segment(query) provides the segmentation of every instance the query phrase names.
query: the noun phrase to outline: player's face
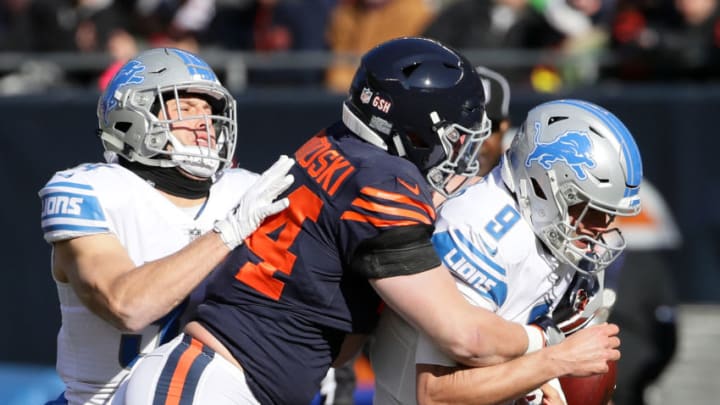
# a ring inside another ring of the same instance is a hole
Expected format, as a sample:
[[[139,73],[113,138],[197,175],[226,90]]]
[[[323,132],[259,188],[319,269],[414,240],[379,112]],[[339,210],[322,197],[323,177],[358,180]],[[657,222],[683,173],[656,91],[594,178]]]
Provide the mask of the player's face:
[[[185,145],[194,145],[214,148],[216,145],[216,139],[215,130],[208,116],[212,114],[212,110],[210,104],[206,101],[200,98],[194,97],[183,97],[179,99],[169,99],[166,104],[167,118],[162,110],[159,112],[159,119],[179,120],[172,123],[170,127],[173,134],[177,139]]]
[[[502,133],[498,131],[494,133],[483,142],[478,158],[480,163],[480,169],[478,175],[483,176],[487,175],[499,161],[502,153]]]
[[[571,225],[575,226],[577,235],[585,235],[593,239],[597,239],[602,234],[607,232],[609,226],[613,219],[613,217],[606,213],[592,208],[588,208],[586,202],[569,207],[568,212],[570,217]],[[579,239],[572,241],[576,246],[583,249],[588,249],[592,248],[587,239]]]

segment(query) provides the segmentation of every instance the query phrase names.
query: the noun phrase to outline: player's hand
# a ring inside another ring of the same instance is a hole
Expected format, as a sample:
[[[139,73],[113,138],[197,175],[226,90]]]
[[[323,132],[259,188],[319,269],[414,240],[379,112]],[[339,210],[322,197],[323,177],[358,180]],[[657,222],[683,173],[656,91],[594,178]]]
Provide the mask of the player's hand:
[[[242,243],[244,239],[257,229],[264,219],[281,211],[289,206],[289,201],[286,197],[276,201],[273,201],[290,186],[294,180],[293,176],[288,173],[295,161],[283,154],[274,164],[261,175],[242,197],[238,205],[232,209],[226,218],[215,222],[214,228],[228,248],[233,249]]]
[[[542,405],[567,405],[567,401],[564,396],[559,381],[556,379],[554,379],[540,387],[542,394]]]
[[[321,400],[321,405],[334,405],[335,401],[335,396],[337,388],[337,382],[335,378],[335,369],[331,367],[328,371],[326,375],[321,382],[320,394]]]
[[[524,397],[519,399],[514,402],[514,405],[568,405],[564,395],[559,381],[556,378],[549,381],[531,392]]]
[[[620,357],[620,340],[617,335],[619,331],[618,325],[604,323],[584,328],[568,337],[560,344],[548,349],[555,351],[554,355],[568,367],[565,374],[577,377],[583,377],[608,372],[608,361],[617,361]]]

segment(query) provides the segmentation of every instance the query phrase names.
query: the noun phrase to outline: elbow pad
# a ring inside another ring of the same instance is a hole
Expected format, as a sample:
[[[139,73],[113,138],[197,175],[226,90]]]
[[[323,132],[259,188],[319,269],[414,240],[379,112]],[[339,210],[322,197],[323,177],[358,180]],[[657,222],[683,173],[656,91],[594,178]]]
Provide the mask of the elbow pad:
[[[412,225],[387,230],[382,232],[377,236],[360,243],[353,253],[350,262],[350,267],[354,273],[362,275],[367,278],[382,278],[419,273],[436,267],[441,264],[440,258],[435,251],[430,239],[435,228],[430,225]]]

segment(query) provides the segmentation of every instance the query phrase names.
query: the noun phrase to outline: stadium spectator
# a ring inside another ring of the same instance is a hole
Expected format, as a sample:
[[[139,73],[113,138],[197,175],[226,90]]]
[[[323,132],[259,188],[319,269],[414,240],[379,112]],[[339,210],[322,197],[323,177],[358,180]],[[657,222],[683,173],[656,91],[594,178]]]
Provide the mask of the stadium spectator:
[[[674,0],[671,7],[660,7],[651,2],[623,2],[619,7],[619,11],[613,26],[613,44],[620,57],[620,66],[608,74],[630,80],[706,80],[718,77],[718,66],[720,62],[720,8],[717,0]]]
[[[250,51],[261,53],[305,51],[317,52],[313,55],[295,58],[297,67],[292,66],[280,69],[260,69],[248,68],[246,81],[259,85],[283,86],[292,85],[322,85],[324,68],[318,54],[328,49],[325,37],[325,30],[334,0],[309,0],[297,1],[275,0],[253,0],[251,1],[218,1],[218,10],[207,33],[202,40],[202,47]]]
[[[396,37],[419,35],[434,16],[434,12],[424,0],[338,0],[338,4],[332,12],[327,32],[327,39],[330,49],[335,56],[334,60],[327,69],[325,80],[326,87],[333,92],[343,93],[347,91],[357,67],[360,56],[380,43]]]
[[[597,79],[596,52],[607,44],[607,30],[603,24],[613,10],[606,0],[542,0],[529,2],[525,0],[498,0],[488,1],[458,0],[443,9],[422,35],[440,40],[460,49],[490,49],[547,50],[557,56],[513,65],[514,60],[508,59],[500,72],[512,82],[519,84],[529,83],[538,91],[555,91],[564,86]],[[583,57],[572,57],[582,53]],[[465,27],[461,31],[456,27]]]
[[[522,22],[530,11],[526,0],[493,0],[489,1],[457,0],[440,10],[423,32],[424,36],[434,38],[458,49],[490,49],[506,47],[511,48],[522,48],[526,46],[528,41]]]
[[[42,202],[42,228],[46,241],[52,244],[52,274],[56,283],[63,322],[58,334],[57,370],[67,389],[55,404],[108,403],[138,357],[178,334],[184,311],[192,308],[203,290],[199,285],[219,262],[267,217],[287,207],[287,199],[272,202],[293,180],[285,175],[294,161],[284,158],[260,177],[243,169],[230,169],[237,138],[235,101],[200,57],[177,49],[151,49],[140,54],[121,68],[99,99],[97,110],[100,132],[108,163],[89,163],[56,173],[39,192]],[[196,287],[196,296],[186,299]]]
[[[5,51],[32,51],[41,50],[44,44],[40,37],[42,33],[38,30],[37,21],[40,21],[43,14],[49,15],[52,10],[39,7],[33,0],[2,0],[0,3],[0,50]]]

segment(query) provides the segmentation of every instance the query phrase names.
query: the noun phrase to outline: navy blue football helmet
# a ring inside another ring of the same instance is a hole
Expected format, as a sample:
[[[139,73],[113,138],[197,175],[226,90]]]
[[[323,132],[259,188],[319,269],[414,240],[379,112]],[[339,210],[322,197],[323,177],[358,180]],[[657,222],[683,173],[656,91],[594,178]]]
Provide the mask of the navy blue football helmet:
[[[448,182],[455,174],[470,178],[478,173],[477,154],[484,140],[490,135],[491,126],[484,109],[485,100],[482,83],[473,66],[457,52],[434,40],[416,37],[404,37],[382,43],[364,55],[352,83],[343,111],[343,122],[359,137],[395,155],[403,157],[414,163],[426,177],[431,186],[445,197],[455,194],[462,189],[448,190]]]

